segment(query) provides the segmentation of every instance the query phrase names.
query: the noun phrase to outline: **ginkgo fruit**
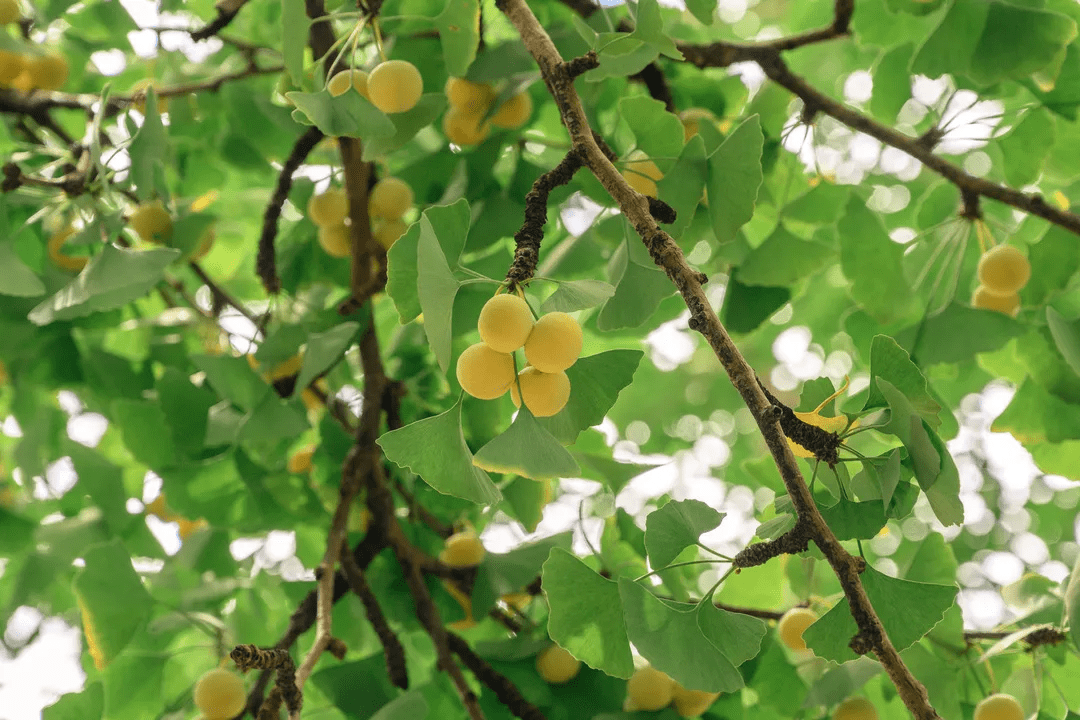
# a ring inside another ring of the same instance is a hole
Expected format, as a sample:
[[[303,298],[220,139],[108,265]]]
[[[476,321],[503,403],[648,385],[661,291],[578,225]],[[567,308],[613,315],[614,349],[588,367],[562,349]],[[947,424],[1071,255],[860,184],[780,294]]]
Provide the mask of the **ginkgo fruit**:
[[[71,272],[80,272],[88,262],[89,258],[69,255],[63,252],[63,246],[75,233],[74,228],[69,225],[51,234],[47,243],[47,255],[54,264],[61,269]]]
[[[173,225],[171,216],[159,198],[155,200],[139,204],[128,218],[129,225],[143,241],[161,243],[168,239],[171,235]]]
[[[351,253],[351,240],[349,228],[343,224],[329,226],[322,226],[317,228],[317,241],[326,253],[334,257],[341,258],[348,257]]]
[[[460,77],[449,77],[444,88],[444,92],[451,107],[466,110],[476,114],[482,114],[487,111],[494,99],[495,93],[492,87],[486,83],[476,83]]]
[[[683,718],[697,717],[706,711],[715,701],[719,697],[720,693],[709,692],[700,690],[689,690],[676,683],[673,693],[673,703],[678,714]]]
[[[501,353],[492,349],[481,341],[469,347],[459,357],[456,367],[456,377],[463,390],[475,398],[488,400],[500,397],[509,390],[516,376],[513,356],[507,353]]]
[[[536,322],[524,346],[524,350],[527,362],[541,372],[552,373],[564,371],[574,364],[582,351],[583,343],[582,329],[576,320],[570,315],[564,312],[551,312],[540,317]]]
[[[58,90],[66,83],[69,73],[69,67],[67,59],[62,55],[53,51],[27,58],[25,62],[24,72],[27,74],[30,87],[45,90]]]
[[[369,101],[384,113],[396,113],[405,112],[415,107],[423,93],[423,80],[417,68],[410,62],[403,60],[388,60],[375,67],[368,77],[367,89]]]
[[[659,710],[665,707],[672,701],[676,682],[666,674],[650,666],[637,669],[627,681],[627,696],[623,708],[628,711],[642,710],[649,711]]]
[[[18,0],[0,0],[0,25],[6,25],[16,21],[21,17],[21,12],[19,7]]]
[[[537,417],[550,417],[562,410],[568,401],[571,390],[570,380],[565,372],[545,373],[527,365],[518,376],[518,382],[511,386],[511,396],[515,406],[520,407],[522,395],[530,412]],[[520,397],[518,390],[518,384],[520,384]]]
[[[813,610],[803,607],[797,607],[789,610],[780,618],[778,625],[778,633],[781,640],[788,648],[794,651],[803,651],[808,648],[803,638],[804,631],[817,620],[818,616]]]
[[[976,308],[996,311],[1014,317],[1018,314],[1021,302],[1018,293],[1014,292],[1001,294],[993,291],[980,284],[973,293],[971,305]]]
[[[699,133],[700,126],[703,121],[708,122],[715,122],[715,115],[708,109],[697,107],[693,107],[683,111],[679,115],[680,120],[684,128],[684,142]]]
[[[197,681],[193,693],[195,705],[207,720],[230,720],[242,712],[246,704],[246,695],[242,678],[236,674],[220,667],[207,672]]]
[[[287,471],[293,474],[302,474],[311,470],[312,466],[312,458],[316,449],[315,445],[311,445],[299,450],[289,457],[287,464]]]
[[[379,220],[372,224],[372,234],[375,239],[384,249],[389,250],[393,245],[408,229],[408,225],[403,221],[399,219],[391,220]]]
[[[1002,693],[998,693],[988,696],[979,702],[974,710],[973,720],[1025,720],[1026,715],[1019,703],[1013,696]]]
[[[368,98],[368,92],[367,88],[369,76],[366,71],[355,69],[349,69],[337,73],[327,82],[327,90],[334,97],[338,97],[344,94],[350,89],[354,90],[364,97]]]
[[[340,225],[348,214],[348,196],[343,188],[331,187],[324,192],[316,195],[312,195],[308,202],[307,209],[308,216],[314,224],[320,227],[326,227]]]
[[[837,707],[832,716],[832,720],[878,720],[878,713],[874,705],[867,698],[860,696],[855,696],[846,699]]]
[[[474,530],[467,530],[455,533],[446,539],[444,546],[439,555],[439,560],[451,567],[459,568],[476,566],[482,561],[486,553],[485,548]]]
[[[6,86],[11,84],[24,71],[25,61],[23,56],[19,53],[6,50],[0,50],[0,85]]]
[[[991,292],[1002,294],[1015,293],[1026,285],[1031,275],[1031,266],[1029,261],[1018,249],[1011,245],[1003,244],[992,248],[981,256],[977,268],[977,276],[981,285]]]
[[[489,121],[481,122],[483,113],[473,113],[472,111],[451,107],[444,115],[442,127],[444,133],[451,143],[461,146],[477,145],[483,142],[490,133],[491,125]]]
[[[541,678],[551,684],[564,684],[577,676],[581,667],[581,662],[566,650],[557,645],[552,645],[540,652],[536,658],[536,669]]]
[[[533,105],[530,95],[526,92],[521,92],[510,97],[497,111],[490,119],[491,124],[498,128],[513,130],[522,127],[529,119],[532,113]]]
[[[643,152],[635,149],[626,159],[625,166],[621,173],[631,188],[643,195],[657,198],[657,187],[656,182],[663,178],[663,174],[655,163]]]
[[[526,301],[516,294],[505,293],[494,296],[485,303],[478,317],[478,329],[481,339],[494,350],[505,353],[512,353],[524,346],[534,328],[533,315]]]
[[[407,182],[395,177],[387,177],[378,181],[372,188],[369,195],[369,212],[372,217],[392,220],[401,218],[414,204],[414,194]]]

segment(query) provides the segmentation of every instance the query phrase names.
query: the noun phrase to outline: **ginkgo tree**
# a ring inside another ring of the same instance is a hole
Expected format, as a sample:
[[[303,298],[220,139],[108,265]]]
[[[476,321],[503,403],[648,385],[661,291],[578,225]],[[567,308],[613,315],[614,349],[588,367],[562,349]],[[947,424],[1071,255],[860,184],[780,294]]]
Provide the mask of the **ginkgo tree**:
[[[1080,216],[1069,209],[1080,201],[1080,6],[1070,0],[844,0],[593,4],[592,0],[311,0],[130,3],[0,2],[0,152],[4,157],[0,218],[0,618],[6,626],[25,605],[82,629],[84,686],[43,710],[44,718],[435,718],[905,718],[1080,718],[1080,484]],[[286,531],[296,552],[281,563],[242,550],[268,541]],[[4,650],[18,654],[36,633],[9,634]]]

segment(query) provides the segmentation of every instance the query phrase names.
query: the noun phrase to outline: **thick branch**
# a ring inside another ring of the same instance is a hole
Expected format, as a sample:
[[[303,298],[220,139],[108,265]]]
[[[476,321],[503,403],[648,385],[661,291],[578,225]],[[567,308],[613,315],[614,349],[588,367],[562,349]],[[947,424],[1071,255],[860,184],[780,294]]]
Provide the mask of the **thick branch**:
[[[342,569],[353,591],[362,602],[367,617],[383,646],[389,678],[394,685],[404,690],[408,689],[409,683],[405,659],[405,653],[399,639],[390,627],[374,593],[363,576],[363,572],[351,557],[347,555],[342,558]]]
[[[503,703],[512,714],[522,720],[547,720],[542,712],[534,705],[528,701],[511,681],[493,668],[485,660],[475,653],[464,639],[453,633],[447,633],[449,647],[456,654],[475,677],[493,692],[499,701]]]

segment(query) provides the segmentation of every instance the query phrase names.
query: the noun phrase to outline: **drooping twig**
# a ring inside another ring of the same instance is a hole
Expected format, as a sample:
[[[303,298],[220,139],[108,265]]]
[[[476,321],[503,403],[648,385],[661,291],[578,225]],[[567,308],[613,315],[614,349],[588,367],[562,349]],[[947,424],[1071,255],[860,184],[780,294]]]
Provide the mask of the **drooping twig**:
[[[364,577],[363,572],[348,554],[342,554],[342,569],[353,591],[362,602],[366,615],[383,647],[389,678],[394,685],[404,690],[408,689],[409,683],[404,650],[397,636],[390,627],[374,593]]]
[[[201,28],[190,32],[191,38],[196,41],[201,41],[216,35],[222,30],[227,27],[249,0],[220,0],[215,6],[217,14],[214,20]]]
[[[546,720],[544,714],[534,705],[528,701],[511,681],[493,668],[485,660],[475,653],[464,639],[452,632],[447,632],[447,639],[450,648],[477,679],[493,692],[499,701],[503,703],[512,714],[522,720]]]

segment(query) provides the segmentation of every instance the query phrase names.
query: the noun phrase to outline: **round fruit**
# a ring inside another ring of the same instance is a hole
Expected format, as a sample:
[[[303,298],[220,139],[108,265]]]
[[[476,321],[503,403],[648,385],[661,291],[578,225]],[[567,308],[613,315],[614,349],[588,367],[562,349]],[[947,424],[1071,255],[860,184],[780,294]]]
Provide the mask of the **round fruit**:
[[[817,614],[808,608],[798,607],[789,610],[779,619],[778,630],[781,641],[789,648],[794,651],[802,651],[808,648],[803,638],[803,632],[818,619]]]
[[[627,157],[626,166],[622,173],[629,186],[641,194],[652,197],[657,197],[657,189],[656,182],[664,176],[654,162],[648,159],[648,155],[637,149]]]
[[[5,25],[15,22],[20,18],[21,12],[19,7],[18,0],[0,0],[0,24]]]
[[[1014,317],[1018,314],[1020,307],[1020,296],[1015,292],[1000,294],[992,291],[983,285],[979,285],[973,294],[971,303],[973,307],[996,311]]]
[[[531,98],[527,92],[521,92],[508,99],[491,118],[491,123],[496,127],[512,130],[522,127],[530,118],[533,107]]]
[[[664,673],[649,666],[635,671],[627,682],[627,700],[626,704],[630,710],[639,710],[652,711],[659,710],[667,706],[672,700],[675,687],[675,681]]]
[[[351,253],[351,240],[349,228],[343,224],[319,227],[317,231],[317,241],[327,254],[339,258],[348,257]]]
[[[338,97],[346,93],[349,89],[353,89],[367,99],[368,72],[362,70],[352,69],[339,72],[330,79],[327,84],[327,89],[333,97]]]
[[[314,195],[308,200],[307,211],[308,216],[314,224],[320,227],[326,227],[340,225],[344,220],[348,212],[348,198],[344,189],[335,187],[331,187],[321,194]]]
[[[474,397],[487,400],[501,397],[512,385],[516,377],[513,356],[493,350],[481,341],[469,347],[459,357],[456,367],[456,378],[465,392]]]
[[[975,708],[973,720],[1025,720],[1025,713],[1016,699],[1009,694],[998,693],[989,696],[980,701]]]
[[[517,295],[509,293],[496,295],[486,302],[478,317],[478,329],[481,339],[490,347],[498,352],[511,353],[524,346],[534,328],[534,320],[527,302]]]
[[[31,87],[46,90],[58,90],[66,83],[69,72],[68,60],[63,56],[53,51],[39,56],[29,58],[26,63],[26,71],[29,76]]]
[[[385,113],[398,113],[410,110],[417,104],[423,92],[423,82],[420,73],[412,63],[402,60],[389,60],[380,64],[373,69],[368,78],[368,92],[371,103]]]
[[[688,140],[699,132],[700,124],[702,121],[715,122],[715,115],[710,111],[704,108],[693,107],[683,111],[679,115],[680,120],[684,128],[684,142]]]
[[[395,177],[386,177],[377,182],[371,190],[369,197],[369,212],[372,217],[392,220],[401,218],[413,205],[414,197],[412,189],[406,182]]]
[[[536,660],[537,673],[547,682],[553,684],[563,684],[574,678],[580,672],[581,662],[564,649],[557,645],[553,645],[538,653]]]
[[[563,312],[551,312],[541,317],[535,324],[524,346],[525,356],[529,363],[539,371],[549,373],[563,371],[572,366],[582,351],[583,339],[581,327],[573,317]]]
[[[372,230],[373,237],[384,249],[389,250],[393,245],[408,229],[408,225],[403,221],[399,219],[378,221],[373,225]]]
[[[680,685],[676,684],[673,694],[673,703],[678,714],[685,718],[698,716],[705,712],[715,701],[721,693],[714,693],[698,690],[687,690]]]
[[[1015,293],[1026,285],[1031,275],[1031,267],[1027,258],[1016,248],[1010,245],[998,245],[982,255],[978,263],[977,274],[980,283],[990,291],[1001,294]]]
[[[526,367],[519,373],[518,380],[525,403],[531,413],[536,417],[550,417],[561,411],[568,401],[571,390],[570,381],[565,372],[544,373],[533,367]],[[518,408],[521,404],[517,383],[510,387],[512,400]]]
[[[25,61],[23,56],[15,52],[4,50],[0,50],[0,85],[8,86],[24,71]]]
[[[193,691],[195,705],[202,713],[206,720],[230,720],[242,712],[246,703],[246,696],[243,681],[241,677],[227,670],[218,668],[208,671],[197,682]]]
[[[876,709],[872,703],[866,698],[859,696],[854,696],[845,700],[837,707],[832,716],[833,720],[878,720],[878,714]]]
[[[287,465],[287,471],[293,474],[301,474],[310,471],[312,466],[312,458],[315,451],[315,446],[311,445],[298,451],[288,458]]]
[[[80,272],[90,260],[86,257],[76,257],[68,255],[63,252],[63,246],[74,234],[74,230],[70,225],[53,233],[47,243],[47,254],[52,262],[61,269],[72,272]]]
[[[127,219],[131,227],[143,241],[148,242],[162,243],[171,236],[172,228],[172,218],[159,198],[150,202],[146,202],[139,204]]]
[[[450,567],[459,568],[477,566],[483,559],[486,552],[475,531],[467,530],[452,535],[446,539],[444,547],[439,555],[439,560]]]
[[[451,77],[447,81],[444,91],[451,107],[464,110],[470,111],[474,114],[484,114],[494,100],[495,94],[491,86],[485,83],[475,83],[463,78]]]
[[[491,125],[489,121],[481,124],[482,114],[458,108],[451,107],[444,115],[442,127],[444,133],[451,143],[460,146],[476,145],[482,143],[490,133]]]

